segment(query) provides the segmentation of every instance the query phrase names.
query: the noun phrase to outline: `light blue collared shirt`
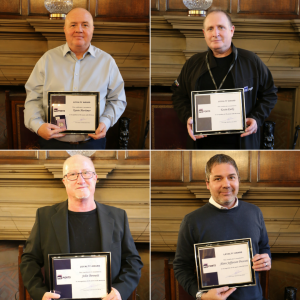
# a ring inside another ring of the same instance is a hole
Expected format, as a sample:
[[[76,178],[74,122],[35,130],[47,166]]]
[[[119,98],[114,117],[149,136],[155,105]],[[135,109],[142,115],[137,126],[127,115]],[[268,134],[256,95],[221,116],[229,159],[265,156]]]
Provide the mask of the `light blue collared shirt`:
[[[58,47],[48,51],[41,57],[35,66],[25,86],[27,94],[24,113],[25,125],[30,130],[37,133],[39,127],[47,121],[47,112],[48,104],[47,95],[48,91],[67,91],[80,92],[84,91],[93,92],[100,92],[99,111],[100,121],[105,124],[107,130],[115,124],[126,108],[126,98],[124,88],[124,81],[114,60],[110,55],[96,47],[91,45],[81,59],[77,59],[75,54],[71,51],[67,43]],[[82,141],[90,138],[86,135],[66,135],[58,140],[69,142]]]

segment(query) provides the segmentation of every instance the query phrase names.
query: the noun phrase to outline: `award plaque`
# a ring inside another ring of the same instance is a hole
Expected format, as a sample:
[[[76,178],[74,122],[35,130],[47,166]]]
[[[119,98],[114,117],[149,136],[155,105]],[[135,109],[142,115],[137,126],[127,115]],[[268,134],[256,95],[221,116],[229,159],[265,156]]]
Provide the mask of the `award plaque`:
[[[234,287],[251,286],[256,285],[255,271],[252,268],[253,263],[252,262],[253,255],[251,238],[244,239],[232,240],[217,242],[194,244],[194,248],[196,264],[198,286],[198,290],[208,290],[225,286]]]
[[[60,299],[100,299],[105,297],[111,290],[111,252],[93,252],[91,253],[53,254],[48,255],[49,260],[50,290],[61,295]]]
[[[66,130],[62,133],[69,134],[82,134],[95,133],[96,130],[99,124],[99,92],[48,92],[48,117],[47,122],[58,126]]]
[[[236,89],[210,90],[204,91],[193,91],[191,92],[193,127],[193,133],[195,136],[200,135],[210,135],[242,133],[245,132],[246,126],[245,101],[243,88],[238,88]]]

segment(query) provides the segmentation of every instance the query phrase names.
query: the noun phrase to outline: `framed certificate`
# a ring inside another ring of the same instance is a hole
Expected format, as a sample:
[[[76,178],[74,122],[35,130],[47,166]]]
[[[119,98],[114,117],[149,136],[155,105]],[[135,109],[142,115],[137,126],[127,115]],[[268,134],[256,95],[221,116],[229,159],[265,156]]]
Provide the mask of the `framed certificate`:
[[[241,133],[245,132],[246,126],[245,103],[244,92],[244,88],[239,88],[235,89],[214,90],[200,91],[192,91],[191,93],[193,126],[193,135],[209,135],[226,134]]]
[[[82,134],[95,133],[96,130],[99,124],[99,92],[48,92],[48,117],[47,122],[58,126],[65,129],[63,133],[68,134]]]
[[[252,262],[253,255],[251,238],[246,239],[230,240],[226,241],[194,244],[194,249],[195,255],[198,286],[198,290],[208,290],[225,286],[234,287],[251,286],[256,285],[255,271],[252,268],[253,263]]]
[[[50,283],[50,290],[61,295],[60,299],[100,299],[106,296],[111,290],[111,252],[94,252],[92,253],[60,254],[48,254],[49,261]]]

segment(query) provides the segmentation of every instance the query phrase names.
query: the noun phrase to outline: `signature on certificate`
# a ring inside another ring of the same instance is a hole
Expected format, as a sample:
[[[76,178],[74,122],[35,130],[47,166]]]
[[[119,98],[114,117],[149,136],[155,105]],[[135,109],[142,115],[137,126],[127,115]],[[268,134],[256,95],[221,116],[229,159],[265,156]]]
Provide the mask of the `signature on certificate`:
[[[233,123],[238,121],[234,119],[236,118],[230,117],[228,118],[219,122],[224,123]]]

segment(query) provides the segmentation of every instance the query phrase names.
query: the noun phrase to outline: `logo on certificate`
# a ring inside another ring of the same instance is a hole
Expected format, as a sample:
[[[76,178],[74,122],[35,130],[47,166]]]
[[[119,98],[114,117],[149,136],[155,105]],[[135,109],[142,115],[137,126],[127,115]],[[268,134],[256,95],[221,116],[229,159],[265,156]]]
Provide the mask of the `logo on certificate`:
[[[61,285],[72,284],[71,269],[66,269],[64,270],[56,270],[56,281],[57,285]]]
[[[205,110],[201,108],[199,108],[198,113],[208,113],[211,111],[209,110]]]

